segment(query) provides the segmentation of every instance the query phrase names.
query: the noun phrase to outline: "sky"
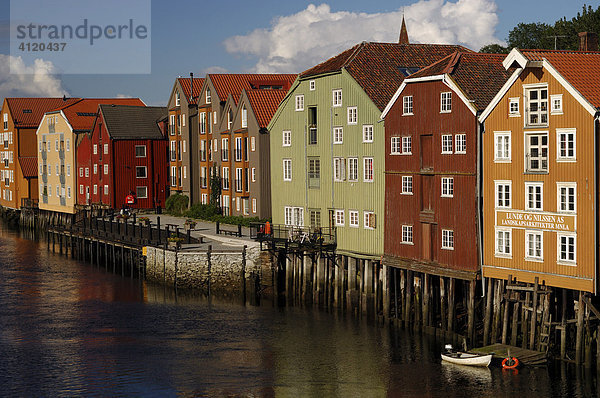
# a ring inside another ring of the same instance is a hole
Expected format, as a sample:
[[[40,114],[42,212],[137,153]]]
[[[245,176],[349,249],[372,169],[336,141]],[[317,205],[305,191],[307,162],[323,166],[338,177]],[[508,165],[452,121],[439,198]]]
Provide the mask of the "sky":
[[[218,2],[173,0],[167,1],[151,0],[151,65],[149,73],[115,74],[57,74],[57,68],[40,53],[40,58],[31,61],[10,57],[10,0],[0,0],[0,97],[29,96],[113,97],[120,96],[139,97],[149,105],[166,105],[175,77],[188,77],[191,71],[197,78],[209,73],[298,73],[362,41],[397,42],[403,12],[411,42],[460,44],[475,50],[489,43],[504,44],[510,30],[520,22],[542,22],[551,23],[564,16],[570,19],[580,12],[585,3],[597,9],[599,1],[573,1],[546,0],[541,8],[538,0],[382,0],[371,2],[352,0],[305,1],[267,0],[248,1],[232,0]],[[21,74],[11,73],[10,62]],[[44,1],[49,7],[53,1]]]

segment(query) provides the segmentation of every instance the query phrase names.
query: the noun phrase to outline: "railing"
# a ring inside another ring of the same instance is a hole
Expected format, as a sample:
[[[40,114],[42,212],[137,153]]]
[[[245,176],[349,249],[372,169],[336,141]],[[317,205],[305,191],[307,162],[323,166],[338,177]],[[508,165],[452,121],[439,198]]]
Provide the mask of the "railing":
[[[328,246],[336,244],[336,232],[335,227],[307,227],[280,225],[276,225],[264,223],[250,223],[250,238],[260,241],[269,241],[277,243],[284,243],[308,246]]]
[[[28,208],[37,209],[39,204],[39,199],[23,198],[21,200],[21,207],[24,208]]]

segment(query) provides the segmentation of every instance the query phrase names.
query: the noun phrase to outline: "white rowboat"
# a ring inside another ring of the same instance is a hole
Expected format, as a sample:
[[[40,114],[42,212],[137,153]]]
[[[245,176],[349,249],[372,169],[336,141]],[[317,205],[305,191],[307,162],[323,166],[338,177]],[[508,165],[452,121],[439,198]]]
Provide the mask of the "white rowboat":
[[[452,363],[462,365],[473,366],[488,367],[492,359],[492,355],[485,355],[473,354],[462,352],[447,352],[441,354],[442,360]]]

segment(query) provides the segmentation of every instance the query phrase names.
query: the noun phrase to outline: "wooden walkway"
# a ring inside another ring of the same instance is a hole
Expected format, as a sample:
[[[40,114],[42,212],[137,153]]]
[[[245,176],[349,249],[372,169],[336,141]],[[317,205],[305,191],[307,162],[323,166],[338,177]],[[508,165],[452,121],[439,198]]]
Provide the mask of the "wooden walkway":
[[[499,343],[482,347],[471,349],[470,352],[481,354],[493,354],[493,358],[502,360],[508,357],[508,350],[510,350],[510,355],[517,358],[521,364],[528,366],[537,366],[547,364],[547,357],[546,353],[502,344]]]

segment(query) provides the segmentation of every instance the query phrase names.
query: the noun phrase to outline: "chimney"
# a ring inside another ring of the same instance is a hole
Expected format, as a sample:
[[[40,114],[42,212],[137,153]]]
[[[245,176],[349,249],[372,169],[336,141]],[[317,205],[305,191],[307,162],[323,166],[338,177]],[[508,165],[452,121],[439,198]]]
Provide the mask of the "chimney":
[[[580,39],[579,51],[599,51],[598,40],[598,35],[593,32],[581,32],[578,34]]]
[[[404,16],[403,14],[401,29],[398,43],[401,44],[410,44],[409,41],[407,30],[405,22]]]

